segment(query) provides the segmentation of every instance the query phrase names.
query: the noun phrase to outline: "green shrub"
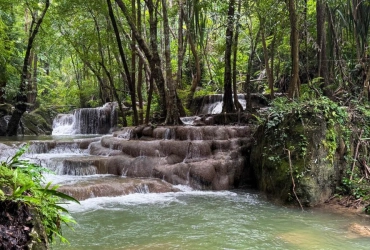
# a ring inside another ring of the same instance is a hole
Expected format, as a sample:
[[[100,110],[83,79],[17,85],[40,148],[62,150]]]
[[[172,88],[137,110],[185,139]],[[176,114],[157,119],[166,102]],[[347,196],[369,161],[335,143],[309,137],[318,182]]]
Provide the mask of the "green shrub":
[[[61,225],[64,224],[68,225],[75,222],[67,210],[59,205],[66,201],[71,201],[79,203],[76,199],[65,194],[57,191],[58,185],[52,186],[50,182],[43,186],[43,174],[49,170],[25,160],[20,159],[20,156],[26,151],[28,146],[24,146],[11,158],[4,162],[0,162],[0,201],[4,201],[8,200],[18,202],[22,202],[36,210],[39,213],[43,227],[45,228],[46,234],[50,243],[54,242],[55,238],[59,238],[62,242],[68,242],[62,235],[62,230]]]

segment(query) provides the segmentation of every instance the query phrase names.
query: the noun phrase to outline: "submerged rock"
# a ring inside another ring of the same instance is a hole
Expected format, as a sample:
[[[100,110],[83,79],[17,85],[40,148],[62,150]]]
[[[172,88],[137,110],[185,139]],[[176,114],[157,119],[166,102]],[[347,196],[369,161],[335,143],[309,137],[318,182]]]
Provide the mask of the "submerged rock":
[[[370,227],[368,226],[361,225],[357,223],[352,223],[348,228],[348,230],[352,233],[353,233],[359,237],[365,237],[369,238],[370,236]]]

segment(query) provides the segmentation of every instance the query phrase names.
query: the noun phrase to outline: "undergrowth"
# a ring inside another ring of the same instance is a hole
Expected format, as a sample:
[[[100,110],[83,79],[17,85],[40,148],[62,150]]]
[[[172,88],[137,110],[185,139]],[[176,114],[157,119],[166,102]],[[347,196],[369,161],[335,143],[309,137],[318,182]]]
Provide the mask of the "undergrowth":
[[[39,215],[49,241],[51,243],[55,242],[56,239],[60,239],[63,242],[68,242],[62,235],[62,224],[66,224],[68,227],[71,223],[75,223],[74,219],[70,216],[68,211],[60,205],[67,201],[79,203],[76,199],[65,194],[57,191],[58,185],[52,186],[50,182],[44,185],[43,173],[48,172],[48,170],[42,167],[32,163],[27,160],[19,159],[27,149],[27,145],[18,150],[14,156],[4,162],[0,162],[0,201],[10,201],[23,203],[36,210]]]
[[[274,133],[276,145],[270,145],[266,150],[269,159],[277,163],[281,162],[281,155],[274,153],[280,148],[284,148],[299,153],[303,159],[307,151],[308,142],[304,132],[310,125],[310,117],[315,116],[326,121],[326,132],[325,139],[321,142],[327,151],[326,159],[333,164],[338,150],[338,145],[342,144],[345,149],[344,157],[347,167],[342,179],[341,186],[337,187],[337,191],[336,196],[349,196],[354,200],[370,203],[370,156],[369,152],[370,146],[370,105],[353,102],[349,107],[341,106],[324,96],[313,98],[303,98],[299,100],[289,100],[286,98],[277,98],[271,102],[271,107],[265,113],[258,118],[259,124],[264,124],[266,129]],[[288,138],[293,135],[287,135],[289,123],[288,119],[292,117],[298,117],[302,124],[302,130],[299,135],[299,143],[293,147],[287,144]],[[298,182],[302,174],[295,168],[295,178]],[[370,208],[365,212],[370,212]]]

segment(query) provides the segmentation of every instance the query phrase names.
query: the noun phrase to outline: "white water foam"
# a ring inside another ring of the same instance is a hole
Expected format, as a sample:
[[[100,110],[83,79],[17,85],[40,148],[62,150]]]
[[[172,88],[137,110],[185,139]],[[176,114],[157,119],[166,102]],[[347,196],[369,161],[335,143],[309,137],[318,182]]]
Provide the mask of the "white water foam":
[[[184,201],[177,199],[185,196],[193,196],[216,197],[235,197],[239,194],[229,191],[186,191],[184,192],[153,193],[135,193],[127,195],[114,197],[101,197],[91,198],[86,200],[80,201],[81,205],[75,203],[71,203],[67,205],[64,205],[69,211],[73,213],[94,211],[97,210],[122,210],[122,206],[132,206],[141,205],[160,204],[164,205],[169,204],[173,202],[180,203],[184,203]]]
[[[64,175],[48,174],[44,174],[45,179],[45,183],[52,182],[52,184],[56,185],[57,184],[65,185],[68,184],[68,185],[78,183],[79,181],[88,180],[100,179],[101,178],[114,176],[116,175],[105,174],[85,175],[80,176],[70,175]]]

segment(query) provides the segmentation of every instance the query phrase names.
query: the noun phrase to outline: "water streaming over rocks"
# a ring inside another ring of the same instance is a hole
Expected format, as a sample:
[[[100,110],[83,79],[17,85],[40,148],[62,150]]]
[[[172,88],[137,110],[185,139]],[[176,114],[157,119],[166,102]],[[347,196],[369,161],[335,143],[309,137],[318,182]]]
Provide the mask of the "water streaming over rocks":
[[[310,213],[298,214],[294,211],[268,204],[256,195],[225,191],[254,184],[249,157],[254,140],[252,136],[256,129],[253,125],[233,126],[204,126],[223,123],[225,117],[219,116],[219,122],[206,115],[220,113],[222,106],[222,95],[215,95],[204,99],[197,114],[203,117],[182,118],[188,126],[164,127],[149,126],[127,127],[110,135],[67,139],[55,137],[62,134],[106,134],[115,126],[116,118],[114,104],[107,104],[102,107],[93,109],[80,109],[71,114],[58,115],[54,121],[54,136],[51,140],[32,140],[26,157],[54,171],[56,175],[46,174],[46,180],[60,185],[59,190],[82,201],[82,206],[68,206],[82,225],[75,232],[68,236],[73,242],[70,249],[119,249],[123,247],[138,249],[220,249],[245,249],[250,248],[277,249],[318,248],[325,244],[330,247],[355,246],[359,250],[369,242],[341,242],[336,229],[327,223],[317,226],[320,221],[309,222]],[[2,161],[13,154],[21,143],[0,144],[0,157]],[[314,244],[323,233],[337,239]],[[315,233],[315,237],[301,230],[302,225]],[[239,100],[245,109],[245,95],[239,95]],[[292,231],[281,227],[291,228],[292,224],[296,224],[297,228]],[[118,239],[125,239],[126,246]],[[293,213],[294,223],[290,222]],[[64,245],[59,249],[68,249]]]
[[[115,103],[106,103],[103,107],[93,108],[83,108],[75,110],[72,114],[60,114],[54,119],[53,124],[53,135],[78,134],[105,134],[109,132],[117,123],[116,106],[118,105]]]

